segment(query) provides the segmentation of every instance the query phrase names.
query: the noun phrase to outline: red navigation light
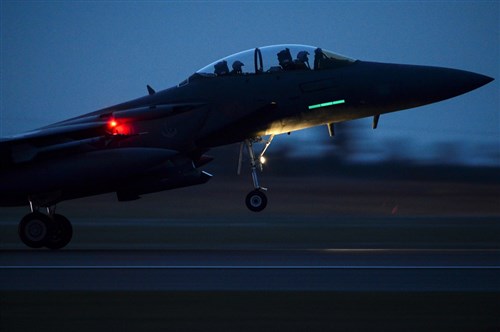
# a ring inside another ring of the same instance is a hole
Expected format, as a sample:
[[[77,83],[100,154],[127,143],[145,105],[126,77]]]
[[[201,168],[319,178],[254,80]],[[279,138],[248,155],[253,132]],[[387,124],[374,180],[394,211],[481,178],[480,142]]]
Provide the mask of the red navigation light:
[[[115,119],[109,119],[107,123],[108,131],[111,134],[115,136],[118,135],[130,135],[131,129],[129,125],[124,121],[120,121]]]
[[[112,119],[110,119],[107,124],[108,127],[111,134],[113,135],[117,135],[119,134],[118,129],[118,122],[116,120]]]

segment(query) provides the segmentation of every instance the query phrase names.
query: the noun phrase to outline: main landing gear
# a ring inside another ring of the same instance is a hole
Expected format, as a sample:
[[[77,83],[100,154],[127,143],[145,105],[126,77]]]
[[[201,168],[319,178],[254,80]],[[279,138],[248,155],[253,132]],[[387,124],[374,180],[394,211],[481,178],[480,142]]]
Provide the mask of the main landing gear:
[[[38,211],[40,207],[34,207],[31,201],[30,203],[32,212],[23,217],[19,224],[18,231],[21,241],[29,247],[36,248],[46,247],[50,249],[59,249],[65,247],[71,240],[73,232],[71,223],[66,217],[55,213],[55,207],[47,207],[47,214],[44,214]]]
[[[238,174],[241,174],[241,166],[244,146],[246,146],[250,160],[250,165],[254,189],[246,197],[245,203],[248,209],[254,212],[259,212],[265,209],[267,205],[267,198],[265,194],[266,188],[260,186],[257,174],[257,168],[261,171],[263,171],[263,165],[265,162],[264,154],[275,136],[271,135],[268,140],[265,141],[265,146],[257,158],[252,147],[254,143],[262,142],[263,138],[247,139],[241,143],[238,167]]]

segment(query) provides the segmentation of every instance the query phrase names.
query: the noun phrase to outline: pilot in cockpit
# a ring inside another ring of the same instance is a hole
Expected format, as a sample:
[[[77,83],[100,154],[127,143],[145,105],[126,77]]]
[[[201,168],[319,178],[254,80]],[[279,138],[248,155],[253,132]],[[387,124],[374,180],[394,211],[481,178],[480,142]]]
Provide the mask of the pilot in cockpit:
[[[231,74],[242,74],[242,68],[244,65],[241,61],[235,60],[232,65],[232,69]]]
[[[297,53],[297,58],[294,62],[296,69],[310,69],[309,59],[308,58],[309,52],[305,51],[301,51]]]
[[[342,66],[340,65],[345,64],[345,61],[341,61],[333,59],[329,57],[323,52],[321,48],[318,48],[315,50],[314,67],[315,70],[319,70],[329,68],[333,68],[337,66]]]
[[[227,61],[223,60],[214,65],[214,74],[217,76],[227,75],[229,73],[229,69],[227,63]]]
[[[293,69],[293,62],[292,57],[290,51],[291,50],[287,48],[283,50],[279,52],[278,52],[277,56],[278,58],[279,64],[283,70],[288,70]]]
[[[281,51],[277,54],[280,66],[284,70],[293,70],[310,69],[309,61],[308,56],[310,54],[306,51],[302,51],[298,52],[296,60],[292,60],[291,51],[287,48]]]

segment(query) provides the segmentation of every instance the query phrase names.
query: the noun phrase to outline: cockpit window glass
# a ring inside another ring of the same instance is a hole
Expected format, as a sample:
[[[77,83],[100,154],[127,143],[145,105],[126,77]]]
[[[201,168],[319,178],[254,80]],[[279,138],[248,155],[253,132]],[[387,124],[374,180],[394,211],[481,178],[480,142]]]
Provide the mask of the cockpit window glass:
[[[319,70],[344,66],[355,62],[356,60],[316,47],[303,45],[289,44],[291,45],[276,45],[247,50],[229,56],[216,61],[204,67],[195,73],[207,77],[216,77],[230,75],[247,75],[259,73],[268,73],[297,70]]]
[[[311,70],[314,59],[314,53],[315,47],[302,45],[274,45],[260,48],[263,59],[263,72],[275,72],[297,70]]]
[[[245,51],[234,54],[216,61],[204,67],[196,72],[198,74],[209,77],[214,76],[218,76],[238,74],[251,74],[255,73],[254,66],[254,49],[250,49]]]
[[[345,66],[350,64],[356,61],[356,60],[350,58],[342,55],[336,54],[330,51],[324,50],[320,48],[316,48],[315,52],[314,61],[314,69],[317,70],[336,68]]]

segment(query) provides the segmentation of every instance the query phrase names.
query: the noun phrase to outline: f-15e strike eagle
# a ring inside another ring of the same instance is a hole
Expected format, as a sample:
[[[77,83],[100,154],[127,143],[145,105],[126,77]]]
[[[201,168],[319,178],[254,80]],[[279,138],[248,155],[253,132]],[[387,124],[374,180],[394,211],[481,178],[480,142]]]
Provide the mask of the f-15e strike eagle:
[[[494,79],[486,76],[461,70],[436,67],[368,62],[345,57],[320,48],[302,45],[276,45],[247,50],[221,59],[199,70],[177,86],[157,92],[148,85],[149,95],[21,134],[0,139],[0,206],[29,205],[31,212],[22,218],[18,228],[20,239],[29,247],[59,249],[69,244],[73,233],[70,220],[55,212],[56,204],[66,200],[112,192],[116,192],[119,201],[135,200],[144,194],[206,183],[212,175],[199,169],[213,159],[204,154],[212,148],[241,141],[240,160],[244,147],[248,152],[254,189],[246,197],[247,208],[258,213],[268,205],[265,190],[258,182],[257,172],[262,166],[264,153],[275,135],[327,124],[330,135],[334,134],[334,123],[371,116],[376,129],[380,115],[436,102],[462,94],[480,87]],[[254,151],[256,142],[265,142],[264,149],[259,154]]]

